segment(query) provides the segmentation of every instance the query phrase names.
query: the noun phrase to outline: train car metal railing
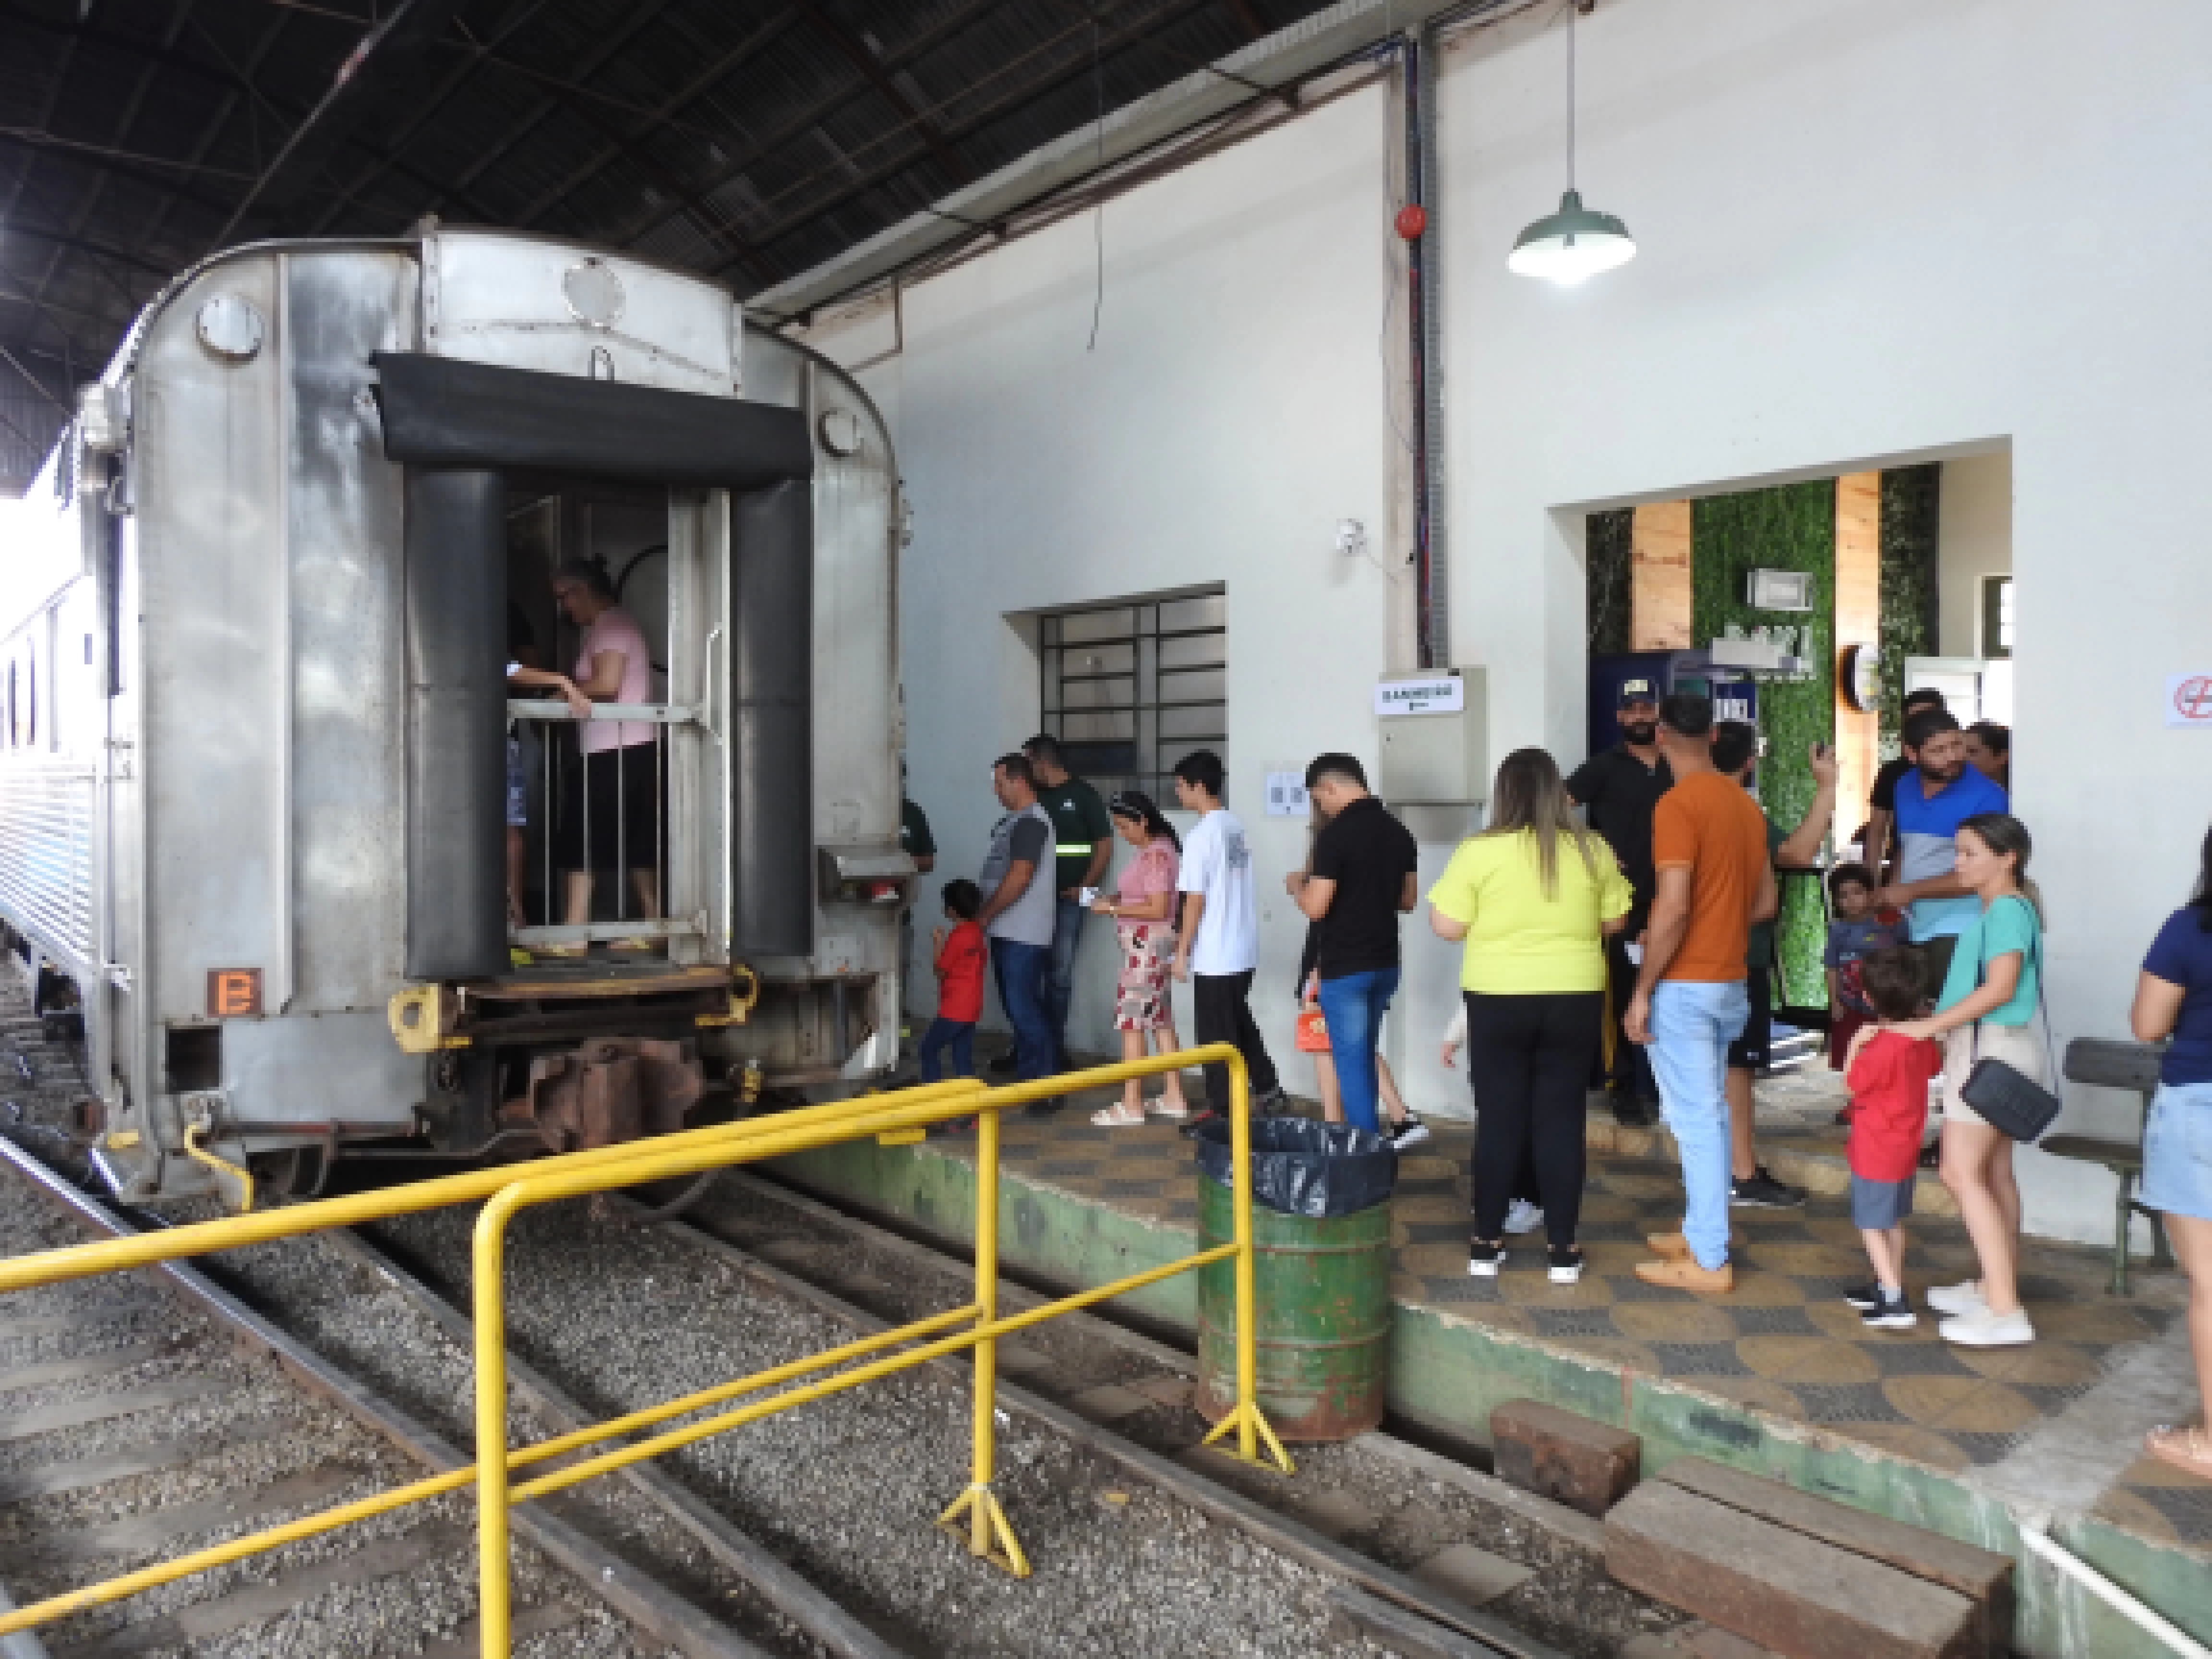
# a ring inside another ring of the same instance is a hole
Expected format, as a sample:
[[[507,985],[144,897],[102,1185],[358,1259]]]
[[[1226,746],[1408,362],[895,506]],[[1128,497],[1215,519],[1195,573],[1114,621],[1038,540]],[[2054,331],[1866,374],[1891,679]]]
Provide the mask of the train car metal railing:
[[[1230,1436],[1234,1456],[1291,1472],[1293,1465],[1259,1409],[1256,1389],[1255,1270],[1250,1213],[1249,1090],[1241,1057],[1228,1045],[1215,1045],[994,1090],[971,1080],[928,1085],[547,1159],[526,1168],[484,1170],[0,1261],[0,1294],[459,1204],[485,1200],[474,1232],[477,1462],[0,1615],[0,1637],[472,1485],[477,1489],[483,1654],[501,1659],[509,1653],[508,1511],[513,1505],[891,1374],[968,1350],[974,1352],[972,1478],[939,1519],[978,1558],[1024,1577],[1030,1566],[994,1491],[997,1341],[1018,1330],[1217,1261],[1235,1262],[1236,1402],[1207,1437],[1207,1444]],[[975,1294],[967,1305],[518,1449],[507,1445],[503,1260],[507,1231],[516,1213],[536,1205],[872,1137],[891,1143],[918,1139],[931,1125],[971,1115],[976,1120]],[[1234,1228],[1231,1242],[1010,1316],[998,1314],[999,1120],[1004,1111],[1041,1098],[1210,1062],[1230,1068]],[[749,1403],[636,1441],[627,1436],[773,1389]],[[612,1440],[623,1443],[517,1484],[517,1473]]]
[[[707,708],[683,704],[593,702],[589,716],[579,716],[562,700],[510,699],[506,706],[510,721],[531,735],[539,750],[544,921],[512,930],[513,943],[526,950],[572,949],[597,942],[696,936],[704,933],[699,918],[671,917],[668,885],[668,735],[674,726],[706,723]],[[563,908],[561,878],[572,872],[557,865],[556,843],[572,789],[580,828],[582,872],[611,871],[613,921],[569,924],[556,920]],[[613,757],[615,823],[592,825],[592,793],[582,757],[562,734],[591,723],[651,726],[651,738],[597,752]],[[632,769],[651,778],[653,807],[650,848],[632,848],[625,802]],[[630,884],[634,872],[653,873],[657,915],[646,915]]]

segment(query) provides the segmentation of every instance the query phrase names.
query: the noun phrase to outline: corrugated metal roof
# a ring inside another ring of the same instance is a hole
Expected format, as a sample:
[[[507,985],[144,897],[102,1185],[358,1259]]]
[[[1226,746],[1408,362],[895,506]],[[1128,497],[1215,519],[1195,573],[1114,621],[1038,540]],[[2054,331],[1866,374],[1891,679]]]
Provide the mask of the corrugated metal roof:
[[[0,342],[32,361],[88,376],[162,280],[219,244],[264,234],[393,234],[427,212],[628,246],[755,292],[842,252],[1007,163],[1119,106],[1326,7],[1325,0],[11,0],[0,12]],[[387,27],[339,96],[325,96],[381,16]],[[312,161],[288,172],[272,165],[295,137]]]

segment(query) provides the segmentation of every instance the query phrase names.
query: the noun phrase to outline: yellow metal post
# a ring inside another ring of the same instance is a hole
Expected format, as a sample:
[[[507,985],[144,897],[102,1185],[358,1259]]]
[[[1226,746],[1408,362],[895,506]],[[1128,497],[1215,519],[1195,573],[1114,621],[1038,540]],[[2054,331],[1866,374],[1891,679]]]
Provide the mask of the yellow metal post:
[[[977,1555],[1023,1577],[1030,1568],[994,1494],[996,1346],[1000,1338],[1180,1274],[1233,1259],[1237,1277],[1237,1401],[1208,1441],[1236,1430],[1237,1452],[1256,1462],[1261,1443],[1285,1473],[1291,1465],[1258,1407],[1249,1081],[1239,1055],[1223,1044],[993,1091],[969,1079],[545,1159],[526,1171],[490,1170],[0,1261],[0,1293],[484,1198],[474,1238],[477,1465],[1,1615],[1,1636],[434,1495],[477,1485],[483,1653],[504,1659],[511,1639],[510,1506],[964,1349],[976,1352],[972,1484],[940,1518]],[[510,1453],[507,1442],[503,1273],[505,1231],[522,1207],[925,1126],[970,1113],[979,1115],[975,1304]],[[1000,1112],[1071,1088],[1109,1085],[1188,1064],[1218,1061],[1231,1068],[1235,1241],[1006,1318],[998,1315]],[[916,1344],[720,1414],[588,1456],[516,1485],[513,1471],[905,1344]]]
[[[988,1335],[974,1345],[973,1446],[970,1486],[939,1516],[939,1526],[958,1536],[963,1512],[968,1523],[967,1541],[971,1554],[1001,1566],[1019,1578],[1029,1576],[1030,1568],[992,1490],[995,1463],[995,1403],[996,1338]],[[979,1114],[975,1189],[975,1304],[978,1327],[988,1328],[997,1318],[1000,1123],[998,1111],[988,1110]]]
[[[1256,1385],[1256,1269],[1251,1216],[1251,1147],[1249,1076],[1240,1054],[1228,1067],[1231,1082],[1231,1119],[1235,1261],[1237,1404],[1206,1437],[1206,1444],[1234,1429],[1237,1434],[1236,1455],[1247,1462],[1260,1463],[1259,1443],[1263,1439],[1275,1464],[1286,1474],[1295,1473],[1294,1465],[1260,1410]]]
[[[506,1227],[522,1193],[520,1182],[495,1194],[479,1214],[473,1237],[473,1311],[477,1372],[476,1455],[478,1497],[481,1654],[484,1659],[508,1659],[510,1650],[509,1498],[503,1290],[503,1246]]]

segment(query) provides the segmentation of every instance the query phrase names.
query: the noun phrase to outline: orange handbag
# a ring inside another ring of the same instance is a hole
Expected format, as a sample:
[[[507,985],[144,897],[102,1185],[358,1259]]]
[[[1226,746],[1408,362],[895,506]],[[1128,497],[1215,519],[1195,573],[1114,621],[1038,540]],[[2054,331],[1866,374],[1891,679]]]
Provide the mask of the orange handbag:
[[[1295,1048],[1301,1053],[1322,1054],[1332,1052],[1323,1012],[1317,1007],[1301,1011],[1295,1027]]]

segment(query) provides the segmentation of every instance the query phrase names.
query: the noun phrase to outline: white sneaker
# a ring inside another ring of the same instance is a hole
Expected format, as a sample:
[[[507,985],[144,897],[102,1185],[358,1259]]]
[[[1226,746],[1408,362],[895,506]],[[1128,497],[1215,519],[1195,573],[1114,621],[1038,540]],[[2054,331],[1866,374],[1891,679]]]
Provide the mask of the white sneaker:
[[[1427,1142],[1432,1138],[1428,1127],[1416,1115],[1409,1112],[1405,1121],[1391,1128],[1390,1136],[1395,1150],[1402,1152]]]
[[[1523,1235],[1534,1232],[1543,1227],[1545,1221],[1544,1211],[1541,1207],[1525,1200],[1514,1200],[1504,1224],[1504,1230],[1508,1234]]]
[[[1963,1346],[1979,1348],[2025,1345],[2034,1340],[2034,1331],[2023,1309],[2002,1316],[1990,1312],[1984,1307],[1972,1314],[1944,1319],[1939,1326],[1939,1334],[1948,1342]]]
[[[1955,1316],[1969,1316],[1986,1311],[1986,1304],[1977,1281],[1966,1281],[1954,1285],[1929,1287],[1924,1298],[1930,1309],[1940,1314]]]

